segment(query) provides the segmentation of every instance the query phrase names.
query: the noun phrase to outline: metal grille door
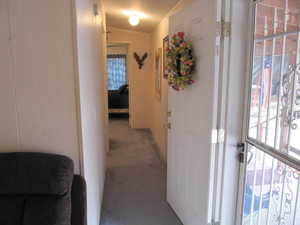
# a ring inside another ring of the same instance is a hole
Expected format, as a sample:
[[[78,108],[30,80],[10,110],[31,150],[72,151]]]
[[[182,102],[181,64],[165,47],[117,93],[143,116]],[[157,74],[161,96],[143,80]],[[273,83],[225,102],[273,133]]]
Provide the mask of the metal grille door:
[[[255,23],[252,59],[252,70],[249,88],[249,107],[247,119],[248,123],[248,133],[246,139],[247,156],[246,163],[243,204],[243,225],[300,225],[300,219],[300,160],[300,53],[300,43],[299,16],[300,0],[263,0],[255,2]]]

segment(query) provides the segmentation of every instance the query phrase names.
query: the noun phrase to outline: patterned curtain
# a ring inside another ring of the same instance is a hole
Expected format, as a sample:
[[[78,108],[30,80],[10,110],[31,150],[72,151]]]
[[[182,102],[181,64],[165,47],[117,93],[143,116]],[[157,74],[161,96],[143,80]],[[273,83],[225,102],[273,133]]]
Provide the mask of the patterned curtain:
[[[126,55],[108,55],[107,61],[108,81],[108,89],[111,90],[118,90],[122,85],[127,84],[127,76],[126,59]]]

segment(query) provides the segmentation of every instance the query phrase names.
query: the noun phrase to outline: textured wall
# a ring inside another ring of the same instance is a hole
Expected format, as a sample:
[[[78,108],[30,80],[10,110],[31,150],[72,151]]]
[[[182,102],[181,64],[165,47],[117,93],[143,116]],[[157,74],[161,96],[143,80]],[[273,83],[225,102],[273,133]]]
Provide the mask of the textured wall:
[[[107,54],[118,54],[116,55],[121,54],[127,55],[128,53],[128,46],[126,45],[121,45],[117,46],[108,46],[107,50]]]
[[[83,168],[84,174],[87,184],[87,195],[88,207],[87,211],[88,221],[88,225],[99,225],[105,174],[105,154],[107,147],[107,122],[107,105],[105,72],[106,64],[106,42],[104,14],[101,8],[101,1],[98,2],[99,17],[95,17],[93,11],[93,1],[86,1],[76,0],[77,24],[77,45],[78,53],[79,81],[80,107],[82,135],[83,163]]]
[[[78,142],[74,69],[72,22],[72,5],[70,0],[39,1],[35,0],[0,0],[0,25],[1,29],[0,42],[0,105],[0,151],[24,151],[49,152],[67,155],[74,160],[76,173],[80,168],[79,161],[80,157]]]
[[[152,102],[153,100],[153,106],[152,123],[151,130],[153,134],[155,141],[159,147],[160,153],[161,158],[166,161],[167,147],[167,123],[168,101],[168,84],[166,79],[162,79],[161,92],[161,96],[160,100],[156,95],[153,95]],[[154,46],[153,52],[157,51],[158,48],[163,48],[163,39],[168,35],[169,31],[169,17],[165,17],[160,23],[152,34],[153,38],[153,48]],[[155,76],[155,62],[153,62],[153,79]],[[154,90],[155,84],[155,80],[154,78],[152,84]]]
[[[99,18],[94,17],[93,6],[94,1],[90,0],[84,1],[78,0],[74,6],[74,0],[53,0],[49,1],[29,0],[0,0],[0,27],[1,31],[0,40],[0,105],[0,151],[29,151],[54,153],[66,155],[72,158],[75,164],[75,172],[83,174],[87,180],[88,220],[88,225],[99,225],[103,185],[104,185],[105,161],[104,153],[107,148],[107,136],[105,132],[107,125],[107,105],[105,72],[106,44],[104,21],[101,8]]]

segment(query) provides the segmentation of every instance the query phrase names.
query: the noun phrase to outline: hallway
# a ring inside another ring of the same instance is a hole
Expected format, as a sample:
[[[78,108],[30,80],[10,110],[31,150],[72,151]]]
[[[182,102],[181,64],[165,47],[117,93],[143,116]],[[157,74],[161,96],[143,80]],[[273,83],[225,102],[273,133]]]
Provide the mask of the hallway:
[[[110,120],[110,152],[107,157],[107,169],[102,216],[101,225],[180,225],[180,222],[169,206],[166,201],[166,173],[158,156],[155,150],[156,146],[149,131],[141,129],[139,130],[129,128],[127,120],[121,119]]]

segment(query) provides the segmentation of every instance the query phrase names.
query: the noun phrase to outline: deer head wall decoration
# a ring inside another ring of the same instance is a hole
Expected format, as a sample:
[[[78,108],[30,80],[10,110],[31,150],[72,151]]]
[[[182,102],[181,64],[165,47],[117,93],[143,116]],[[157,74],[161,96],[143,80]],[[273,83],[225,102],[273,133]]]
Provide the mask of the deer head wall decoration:
[[[143,69],[142,68],[147,57],[148,57],[148,53],[145,53],[141,58],[135,51],[134,53],[134,57],[139,66],[139,69]]]

